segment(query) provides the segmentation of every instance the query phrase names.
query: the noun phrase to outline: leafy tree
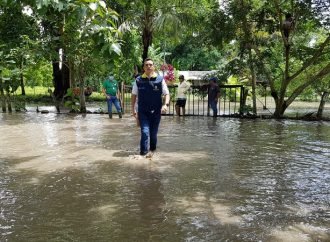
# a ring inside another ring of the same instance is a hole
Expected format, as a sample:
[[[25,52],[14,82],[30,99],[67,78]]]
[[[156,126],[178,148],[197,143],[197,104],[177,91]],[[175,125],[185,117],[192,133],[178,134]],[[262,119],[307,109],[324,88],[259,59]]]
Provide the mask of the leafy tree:
[[[137,65],[142,63],[141,55],[142,53],[140,46],[140,37],[138,32],[135,28],[130,31],[123,32],[122,44],[121,49],[121,55],[117,58],[113,58],[114,62],[110,65],[111,67],[111,72],[115,75],[118,80],[127,84],[131,84],[134,77],[134,70],[141,66]]]
[[[15,65],[16,64],[11,53],[7,54],[0,49],[0,97],[1,101],[2,111],[5,112],[7,111],[7,107],[9,112],[12,112],[11,99],[11,98],[10,94],[17,90],[19,86],[19,72]]]
[[[322,57],[329,51],[330,45],[330,36],[327,25],[323,23],[318,17],[317,12],[310,1],[305,2],[299,1],[295,1],[279,2],[278,0],[268,1],[254,1],[232,0],[226,7],[224,13],[230,15],[234,23],[243,23],[235,30],[235,39],[240,47],[240,52],[238,52],[242,62],[249,63],[251,76],[258,78],[266,78],[270,86],[271,94],[275,101],[276,106],[274,116],[279,118],[283,116],[286,109],[305,89],[315,83],[317,83],[328,76],[330,72],[330,63]],[[315,35],[308,35],[305,33],[312,33],[318,30],[319,34]],[[232,26],[228,21],[228,29]],[[291,17],[291,23],[287,22]]]
[[[116,22],[118,17],[117,13],[107,6],[104,1],[94,0],[87,1],[83,0],[68,1],[68,0],[36,0],[30,2],[33,16],[41,22],[45,52],[52,61],[53,70],[54,94],[57,100],[61,100],[69,87],[78,85],[81,90],[81,112],[86,110],[84,98],[84,88],[85,80],[91,72],[92,63],[98,58],[113,58],[113,52],[120,54],[120,44],[119,40],[120,34],[116,27]]]
[[[320,81],[316,82],[315,82],[311,85],[310,89],[312,89],[314,93],[315,93],[321,97],[319,107],[316,116],[316,118],[321,119],[323,115],[323,112],[325,104],[329,97],[330,89],[330,75],[327,75],[320,79]],[[323,56],[323,62],[325,62],[329,61],[330,57],[329,53]],[[313,77],[308,76],[304,77],[307,79],[311,78]],[[320,68],[320,66],[318,66],[315,68],[316,70]]]
[[[16,47],[11,49],[11,52],[16,64],[19,71],[20,87],[21,87],[22,95],[25,95],[25,91],[24,74],[25,70],[30,66],[34,64],[34,58],[35,60],[38,56],[36,52],[35,46],[37,45],[37,42],[32,40],[27,36],[25,35],[21,35],[19,39],[22,41]]]
[[[313,46],[309,46],[312,40],[312,38],[305,38],[305,31],[312,27],[321,28],[322,27],[314,14],[309,10],[313,7],[308,3],[302,3],[298,1],[294,1],[288,6],[281,6],[277,0],[273,1],[275,9],[275,17],[279,23],[284,55],[283,66],[283,74],[279,77],[280,82],[279,89],[275,86],[276,79],[271,76],[269,80],[271,89],[276,105],[274,116],[277,117],[281,117],[284,113],[286,109],[295,99],[299,95],[308,87],[315,83],[319,82],[323,78],[329,75],[330,71],[330,62],[323,60],[323,55],[329,51],[330,45],[330,34],[327,30],[324,34],[317,36],[313,36],[313,38],[316,44]],[[283,15],[283,11],[288,11],[291,9],[296,15],[295,26],[290,29],[289,35],[286,35],[284,26]],[[308,75],[310,78],[303,80],[295,89],[288,93],[288,88],[299,78],[303,79],[303,75]]]
[[[154,43],[157,47],[164,44],[164,39],[174,39],[178,40],[179,34],[183,30],[186,23],[190,23],[190,29],[196,21],[196,16],[208,1],[202,0],[186,2],[178,0],[161,1],[159,0],[135,0],[133,1],[109,1],[113,3],[114,9],[121,15],[120,22],[121,24],[120,29],[132,31],[133,29],[138,31],[141,37],[142,55],[142,60],[148,56],[149,47]],[[157,39],[160,35],[162,39]]]
[[[187,38],[183,41],[172,50],[169,51],[173,53],[169,58],[169,62],[174,64],[178,69],[182,70],[201,71],[214,70],[218,69],[221,63],[222,57],[220,52],[217,47],[205,45],[199,37],[185,37]]]
[[[328,77],[326,77],[322,82],[321,87],[320,85],[317,89],[321,95],[320,103],[317,114],[317,118],[321,119],[323,115],[324,108],[326,101],[328,101],[330,93],[330,78]]]
[[[38,59],[32,61],[31,65],[27,66],[24,72],[25,82],[27,86],[33,87],[40,86],[49,87],[49,88],[53,86],[52,77],[52,68],[51,63],[44,59]]]
[[[29,50],[29,43],[32,43],[38,36],[36,23],[30,15],[24,13],[24,9],[19,1],[10,1],[6,2],[2,2],[0,5],[0,42],[7,47],[2,50],[7,54],[11,51],[11,55],[15,61],[17,67],[20,71],[20,84],[23,96],[25,94],[23,75],[23,70],[28,63],[27,63],[31,56],[31,52]]]

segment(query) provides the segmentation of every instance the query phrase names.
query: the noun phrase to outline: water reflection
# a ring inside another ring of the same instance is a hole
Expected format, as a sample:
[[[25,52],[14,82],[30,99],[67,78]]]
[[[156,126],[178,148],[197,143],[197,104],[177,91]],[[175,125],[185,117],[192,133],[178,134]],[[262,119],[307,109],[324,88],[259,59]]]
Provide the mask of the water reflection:
[[[133,119],[127,116],[122,119],[109,120],[106,115],[0,114],[0,198],[1,202],[0,219],[0,241],[51,241],[285,241],[330,241],[330,215],[329,211],[330,191],[330,123],[263,120],[247,120],[199,117],[163,117],[159,137],[159,150],[152,160],[138,158],[139,131]]]

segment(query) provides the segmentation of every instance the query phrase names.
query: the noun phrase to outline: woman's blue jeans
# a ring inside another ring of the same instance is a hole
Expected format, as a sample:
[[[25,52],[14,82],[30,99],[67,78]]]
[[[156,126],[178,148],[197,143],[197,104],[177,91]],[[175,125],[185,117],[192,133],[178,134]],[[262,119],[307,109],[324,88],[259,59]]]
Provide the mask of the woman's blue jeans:
[[[140,124],[141,130],[140,150],[140,154],[143,155],[147,154],[150,148],[150,151],[152,151],[156,150],[157,142],[157,138],[158,130],[161,118],[161,114],[160,109],[157,113],[156,111],[150,112],[140,112],[139,110],[138,116]],[[149,137],[150,139],[150,147],[149,146]]]
[[[121,113],[121,109],[119,101],[117,97],[115,96],[110,96],[110,98],[105,99],[107,100],[108,112],[110,115],[112,112],[112,103],[114,104],[116,109],[118,113]]]
[[[218,102],[216,101],[209,101],[209,105],[210,107],[213,111],[213,116],[217,116],[218,110],[217,106]]]

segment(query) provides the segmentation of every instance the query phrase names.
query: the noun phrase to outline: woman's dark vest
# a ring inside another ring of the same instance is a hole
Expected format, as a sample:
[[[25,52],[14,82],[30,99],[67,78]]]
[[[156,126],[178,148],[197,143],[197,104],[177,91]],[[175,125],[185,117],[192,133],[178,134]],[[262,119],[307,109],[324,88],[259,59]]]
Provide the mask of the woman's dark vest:
[[[148,78],[144,78],[141,76],[137,77],[136,82],[138,89],[138,112],[150,112],[154,111],[159,112],[161,111],[162,103],[162,85],[163,77],[157,75],[157,77],[153,77],[149,79]]]

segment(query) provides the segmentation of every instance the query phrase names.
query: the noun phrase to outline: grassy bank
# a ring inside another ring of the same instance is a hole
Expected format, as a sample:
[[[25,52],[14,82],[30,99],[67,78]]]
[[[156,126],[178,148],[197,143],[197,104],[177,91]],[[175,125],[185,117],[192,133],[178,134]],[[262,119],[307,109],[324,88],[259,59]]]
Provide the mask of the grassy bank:
[[[26,95],[24,96],[21,95],[21,91],[19,88],[13,95],[13,99],[15,106],[23,108],[27,105],[48,106],[53,106],[54,104],[53,98],[51,96],[48,91],[48,87],[38,87],[40,86],[34,88],[28,87],[25,88]],[[316,113],[319,105],[319,101],[301,101],[297,99],[289,106],[285,113],[285,116],[290,117],[302,117],[309,114]],[[257,111],[258,115],[272,115],[275,110],[275,103],[273,98],[268,96],[269,97],[258,97],[257,104]],[[91,96],[86,97],[87,106],[99,107],[102,109],[106,109],[105,105],[105,100],[103,94],[97,92],[93,92]],[[325,118],[330,118],[330,104],[328,101],[325,106],[323,117]],[[252,101],[249,97],[246,104],[252,106]],[[130,99],[125,99],[125,103],[130,103]],[[175,102],[175,98],[171,101]],[[51,90],[53,91],[53,87]]]
[[[18,89],[13,95],[13,100],[21,102],[20,101],[28,103],[36,103],[49,104],[53,104],[53,100],[51,96],[48,91],[49,87],[44,87],[38,86],[33,88],[31,87],[25,87],[25,96],[21,95],[21,88]],[[104,97],[101,93],[95,92],[93,92],[91,96],[87,97],[86,96],[86,101],[99,102],[104,101]],[[49,88],[53,91],[54,91],[54,88]]]

